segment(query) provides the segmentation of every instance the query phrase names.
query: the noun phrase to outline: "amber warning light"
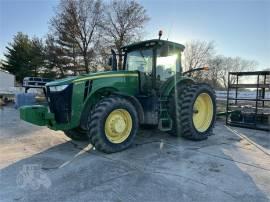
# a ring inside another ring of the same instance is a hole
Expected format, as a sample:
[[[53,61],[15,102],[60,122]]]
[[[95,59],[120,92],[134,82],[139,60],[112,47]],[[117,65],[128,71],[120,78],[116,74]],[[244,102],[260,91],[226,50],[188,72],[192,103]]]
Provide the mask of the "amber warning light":
[[[159,36],[159,40],[160,40],[163,33],[163,31],[161,29],[158,34]]]

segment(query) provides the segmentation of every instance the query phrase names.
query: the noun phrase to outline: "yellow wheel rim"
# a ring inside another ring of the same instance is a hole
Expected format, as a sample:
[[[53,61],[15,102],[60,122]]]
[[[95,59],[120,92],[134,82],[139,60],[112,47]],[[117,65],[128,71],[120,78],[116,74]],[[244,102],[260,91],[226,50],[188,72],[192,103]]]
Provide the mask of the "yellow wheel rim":
[[[206,93],[201,93],[196,99],[196,100],[193,106],[193,123],[196,130],[200,132],[204,132],[210,127],[213,117],[213,105],[212,98]]]
[[[125,141],[129,136],[131,132],[132,128],[132,119],[130,114],[127,110],[123,109],[115,109],[117,110],[113,110],[108,116],[105,123],[105,134],[108,140],[113,143],[121,143]]]

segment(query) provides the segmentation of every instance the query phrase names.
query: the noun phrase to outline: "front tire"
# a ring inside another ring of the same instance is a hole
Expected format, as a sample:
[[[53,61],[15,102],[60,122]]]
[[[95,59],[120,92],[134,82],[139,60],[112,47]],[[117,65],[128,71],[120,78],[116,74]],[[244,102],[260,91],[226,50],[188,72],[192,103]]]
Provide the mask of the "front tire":
[[[216,112],[216,99],[214,90],[210,86],[206,84],[189,84],[184,86],[182,85],[178,86],[176,95],[173,95],[171,101],[171,106],[174,106],[174,110],[170,110],[173,118],[173,128],[169,133],[176,136],[181,136],[188,139],[193,140],[202,140],[206,139],[212,132],[213,127],[215,122]]]
[[[88,123],[89,124],[88,129],[89,127],[88,135],[91,139],[91,143],[93,144],[96,149],[102,151],[106,153],[112,153],[121,151],[129,147],[132,143],[136,135],[138,127],[138,117],[137,112],[134,106],[127,100],[123,98],[114,96],[116,97],[111,97],[105,98],[98,102],[92,111],[91,116]]]

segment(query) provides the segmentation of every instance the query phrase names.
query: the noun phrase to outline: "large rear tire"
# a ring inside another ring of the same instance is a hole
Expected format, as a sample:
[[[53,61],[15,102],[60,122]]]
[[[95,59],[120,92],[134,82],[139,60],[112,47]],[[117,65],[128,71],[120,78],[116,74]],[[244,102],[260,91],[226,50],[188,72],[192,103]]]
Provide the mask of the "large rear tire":
[[[91,139],[91,143],[93,144],[96,149],[102,151],[106,153],[112,153],[121,151],[129,147],[132,143],[136,135],[138,127],[138,117],[137,112],[134,106],[127,100],[121,97],[112,96],[112,97],[105,98],[98,102],[91,112],[91,116],[88,122],[88,135]]]
[[[170,101],[170,106],[174,106],[170,109],[170,113],[173,119],[173,128],[169,133],[175,136],[181,136],[188,139],[193,140],[202,140],[206,139],[212,132],[213,127],[215,122],[216,112],[216,99],[214,90],[207,84],[192,84],[182,85],[180,84],[177,88],[177,92],[172,95],[172,99]]]

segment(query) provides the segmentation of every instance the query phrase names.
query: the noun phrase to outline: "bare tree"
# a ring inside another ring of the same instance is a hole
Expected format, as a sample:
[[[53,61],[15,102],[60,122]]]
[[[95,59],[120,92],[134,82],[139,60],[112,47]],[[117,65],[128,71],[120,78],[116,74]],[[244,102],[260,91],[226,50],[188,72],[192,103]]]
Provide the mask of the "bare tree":
[[[198,41],[199,40],[195,41],[191,41],[186,43],[185,46],[186,47],[183,55],[184,55],[183,65],[185,70],[189,70],[200,67],[206,66],[208,65],[208,61],[212,58],[215,53],[215,47],[214,42]]]
[[[209,70],[205,73],[205,80],[207,80],[209,84],[210,84],[215,88],[219,88],[221,85],[220,79],[222,75],[221,74],[221,69],[223,68],[224,62],[224,56],[220,55],[219,55],[215,57],[214,58],[209,60],[208,63]]]
[[[256,61],[250,60],[246,60],[242,58],[238,57],[234,57],[234,58],[230,57],[226,57],[221,55],[218,55],[209,60],[208,59],[208,63],[209,71],[203,73],[201,79],[210,84],[215,88],[227,88],[228,78],[228,73],[231,72],[236,72],[249,71],[253,70],[257,67],[258,63]],[[234,83],[236,82],[236,78],[237,77],[234,76],[230,77],[230,83]]]
[[[105,39],[112,47],[116,49],[116,50],[119,55],[119,59],[118,68],[122,70],[122,64],[121,47],[131,42],[136,40],[140,35],[141,31],[145,24],[149,19],[144,8],[137,1],[133,0],[113,0],[107,7],[105,18],[105,22],[103,28],[105,32]]]
[[[239,57],[233,57],[235,58],[229,57],[224,57],[223,60],[223,62],[220,69],[219,70],[219,79],[222,84],[225,88],[227,88],[228,80],[228,73],[231,72],[236,72],[249,71],[253,70],[258,66],[258,62],[257,62],[253,60],[249,60],[243,59]],[[232,76],[229,82],[231,83],[235,83],[237,78]]]
[[[55,17],[52,18],[51,23],[52,28],[54,33],[58,36],[60,36],[70,42],[73,42],[78,47],[80,51],[79,56],[83,58],[84,69],[86,73],[90,73],[90,65],[93,60],[95,56],[95,49],[99,40],[98,28],[101,24],[103,16],[103,8],[101,0],[61,0]]]

